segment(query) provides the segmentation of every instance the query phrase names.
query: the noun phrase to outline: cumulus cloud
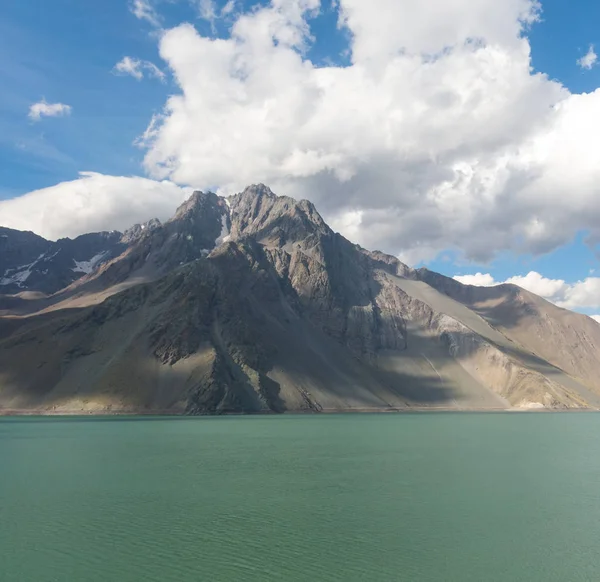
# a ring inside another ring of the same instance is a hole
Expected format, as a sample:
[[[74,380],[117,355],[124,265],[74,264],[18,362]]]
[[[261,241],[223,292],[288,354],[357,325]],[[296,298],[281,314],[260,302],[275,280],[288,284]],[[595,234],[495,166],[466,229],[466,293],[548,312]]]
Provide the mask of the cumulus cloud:
[[[504,282],[515,284],[540,296],[546,298],[550,298],[558,302],[565,297],[571,286],[561,279],[549,279],[534,271],[530,271],[526,276],[513,276]]]
[[[498,2],[491,0],[436,0],[432,3],[403,0],[379,0],[374,4],[358,0],[340,0],[340,22],[352,32],[354,39],[352,50],[354,62],[358,63],[373,60],[388,63],[401,53],[420,54],[434,56],[449,48],[454,48],[471,41],[507,47],[519,47],[521,33],[525,27],[536,21],[539,17],[540,5],[537,1],[523,0],[505,0]]]
[[[71,106],[61,103],[47,103],[43,98],[42,100],[30,106],[28,117],[34,121],[38,121],[43,117],[52,117],[65,116],[70,114],[72,109]]]
[[[596,308],[600,307],[600,278],[596,277],[589,277],[584,280],[580,281],[568,286],[564,293],[564,299],[557,303],[559,306],[573,309],[584,307]]]
[[[588,52],[576,62],[581,68],[589,70],[597,63],[598,58],[596,52],[595,54],[594,45],[590,45]]]
[[[180,90],[169,97],[162,111],[154,116],[138,143],[147,149],[144,164],[151,178],[206,188],[219,184],[221,193],[237,192],[250,183],[266,182],[278,193],[312,200],[334,227],[363,246],[393,253],[410,263],[430,259],[446,248],[461,251],[466,259],[484,263],[502,249],[535,254],[548,252],[570,240],[576,231],[588,229],[591,242],[600,240],[600,91],[577,95],[532,68],[527,33],[541,15],[537,0],[432,0],[423,3],[412,0],[338,0],[334,6],[342,33],[349,38],[349,66],[318,66],[310,61],[311,23],[321,8],[319,0],[271,0],[270,4],[235,12],[233,1],[227,3],[232,28],[225,38],[204,37],[188,23],[160,33],[159,50]],[[133,0],[130,6],[135,15],[159,26],[154,0]],[[206,15],[217,14],[212,2],[189,1],[204,7]],[[129,63],[129,73],[135,77],[151,70]]]
[[[73,237],[83,233],[107,230],[123,230],[135,223],[156,217],[163,220],[171,216],[178,205],[191,194],[191,189],[180,187],[168,181],[159,182],[139,177],[128,177],[110,176],[83,171],[78,179],[35,191],[14,199],[0,201],[0,224],[5,227],[32,231],[52,240],[67,236]]]
[[[165,79],[165,74],[153,63],[149,61],[125,56],[122,60],[117,63],[113,69],[113,73],[120,74],[129,75],[139,80],[143,79],[144,75],[144,70],[149,75],[162,81]]]
[[[170,98],[141,141],[147,148],[144,165],[151,176],[184,184],[220,185],[223,192],[234,192],[255,181],[266,182],[277,192],[313,200],[329,220],[350,224],[356,241],[370,248],[379,248],[414,261],[429,259],[445,248],[461,249],[467,259],[483,262],[505,249],[536,254],[548,252],[571,239],[576,231],[586,229],[600,238],[600,207],[596,202],[600,187],[600,91],[577,95],[532,68],[527,30],[540,16],[540,4],[531,0],[434,0],[420,3],[409,0],[339,0],[339,25],[350,35],[351,64],[347,66],[316,66],[305,56],[312,41],[310,23],[320,7],[318,0],[274,0],[268,5],[236,16],[228,39],[203,37],[189,24],[166,31],[160,41],[160,52],[182,91]]]
[[[466,285],[481,286],[492,286],[496,284],[495,280],[490,274],[477,272],[476,274],[468,275],[460,275],[454,276],[454,279]]]
[[[464,284],[483,286],[492,286],[502,283],[508,283],[517,285],[550,301],[561,307],[569,309],[593,309],[600,308],[600,277],[590,277],[574,283],[568,283],[561,279],[552,279],[544,277],[539,272],[531,271],[525,276],[514,276],[502,282],[498,282],[489,274],[477,273],[476,275],[454,276],[454,279]]]
[[[152,25],[157,27],[160,26],[160,18],[150,0],[132,0],[130,6],[130,10],[138,19],[145,20]]]

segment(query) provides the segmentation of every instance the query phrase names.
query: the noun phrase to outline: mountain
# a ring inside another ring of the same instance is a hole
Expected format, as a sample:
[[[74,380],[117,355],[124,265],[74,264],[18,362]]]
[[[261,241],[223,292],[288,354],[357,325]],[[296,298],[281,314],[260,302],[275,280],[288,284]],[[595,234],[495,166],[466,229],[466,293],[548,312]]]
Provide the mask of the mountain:
[[[103,233],[50,243],[31,233],[10,232],[10,253],[0,253],[4,281],[18,272],[30,271],[0,295],[0,410],[51,412],[163,412],[196,414],[242,412],[444,409],[557,409],[600,408],[600,325],[590,318],[561,309],[515,286],[471,287],[424,269],[414,270],[385,253],[367,251],[331,230],[310,202],[276,195],[263,185],[254,185],[227,200],[212,193],[195,192],[164,225],[155,220],[122,233]],[[37,266],[59,244],[65,260]],[[85,249],[86,272],[79,276],[73,268],[82,263]],[[66,258],[74,276],[65,276]]]

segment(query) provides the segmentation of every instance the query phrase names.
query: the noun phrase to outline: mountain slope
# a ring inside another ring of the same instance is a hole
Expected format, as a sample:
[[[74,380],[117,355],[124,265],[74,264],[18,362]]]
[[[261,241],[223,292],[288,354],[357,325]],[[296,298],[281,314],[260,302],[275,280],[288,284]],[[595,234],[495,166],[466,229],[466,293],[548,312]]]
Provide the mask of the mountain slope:
[[[194,193],[169,222],[138,225],[119,238],[122,251],[82,278],[51,295],[30,297],[23,293],[0,299],[0,409],[51,411],[164,411],[188,413],[378,410],[425,408],[475,409],[600,407],[600,388],[557,363],[563,356],[544,354],[523,342],[514,327],[498,325],[499,312],[488,313],[492,296],[426,271],[414,271],[389,255],[366,251],[331,230],[310,202],[277,196],[261,184],[225,200],[211,193]],[[580,335],[565,336],[562,352],[576,354],[590,378],[599,367],[595,330],[582,325],[575,330]],[[568,326],[559,315],[548,309],[539,325]],[[503,302],[503,323],[521,316]],[[587,333],[591,339],[579,353],[574,338]]]
[[[494,287],[475,287],[461,284],[447,277],[422,269],[418,277],[429,285],[460,302],[492,325],[507,338],[521,346],[526,346],[533,354],[565,372],[595,392],[600,391],[600,325],[591,318],[559,307],[526,290],[514,285],[505,284]]]

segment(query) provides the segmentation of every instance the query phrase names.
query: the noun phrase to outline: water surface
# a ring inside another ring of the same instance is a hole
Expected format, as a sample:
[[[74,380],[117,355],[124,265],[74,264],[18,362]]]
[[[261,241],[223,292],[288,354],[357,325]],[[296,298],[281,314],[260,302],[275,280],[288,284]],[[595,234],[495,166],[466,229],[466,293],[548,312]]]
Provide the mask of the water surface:
[[[429,414],[323,415],[173,419],[169,418],[0,418],[0,578],[1,582],[74,581],[335,581],[508,581],[574,582],[600,579],[600,415],[591,413],[531,414]]]

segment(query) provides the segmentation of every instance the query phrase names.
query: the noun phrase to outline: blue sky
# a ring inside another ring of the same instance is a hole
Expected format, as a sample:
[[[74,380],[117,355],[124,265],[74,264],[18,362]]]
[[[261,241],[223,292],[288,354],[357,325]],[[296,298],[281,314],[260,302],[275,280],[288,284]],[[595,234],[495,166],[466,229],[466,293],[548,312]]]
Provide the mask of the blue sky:
[[[9,0],[0,6],[0,70],[2,90],[0,96],[0,195],[5,198],[74,178],[81,169],[114,174],[140,173],[141,152],[131,144],[144,131],[151,113],[161,107],[170,88],[159,83],[140,83],[130,77],[119,77],[111,73],[113,66],[125,55],[131,53],[154,60],[158,59],[156,44],[148,36],[149,29],[141,24],[129,11],[125,2],[90,3],[73,0],[58,0],[51,2],[43,0]],[[29,106],[43,97],[49,102],[67,102],[73,107],[74,115],[62,119],[46,119],[43,124],[30,122],[27,117]]]
[[[76,179],[82,170],[114,176],[148,176],[148,168],[143,162],[146,151],[134,143],[147,127],[153,114],[160,113],[169,95],[180,94],[183,88],[174,78],[168,63],[160,58],[157,28],[134,15],[128,0],[106,0],[102,2],[83,2],[79,0],[4,0],[0,5],[0,200],[8,200],[32,191]],[[572,93],[591,93],[600,87],[600,67],[582,68],[578,63],[592,45],[600,46],[600,3],[587,0],[544,0],[541,17],[526,34],[531,46],[531,65],[534,72],[541,72],[565,86]],[[468,260],[456,245],[416,262],[449,275],[483,272],[491,274],[497,282],[534,270],[549,278],[575,282],[590,276],[598,266],[598,258],[593,249],[585,242],[587,227],[583,225],[568,242],[548,253],[537,256],[507,248],[498,250],[494,258],[481,261]],[[320,13],[307,18],[313,38],[304,57],[317,65],[350,66],[351,32],[337,27],[338,11],[327,1],[322,3]],[[201,36],[228,38],[237,14],[252,9],[255,3],[237,4],[233,14],[211,23],[199,16],[199,0],[157,0],[153,5],[160,17],[162,29],[169,30],[184,22],[191,22]],[[131,76],[114,74],[113,68],[125,55],[156,64],[166,75],[164,82],[147,76],[140,82]],[[65,103],[71,107],[71,114],[32,121],[28,116],[30,106],[42,99],[49,103]],[[184,180],[168,176],[178,184],[187,185]],[[216,14],[226,2],[216,2]],[[398,252],[391,244],[385,251]]]

